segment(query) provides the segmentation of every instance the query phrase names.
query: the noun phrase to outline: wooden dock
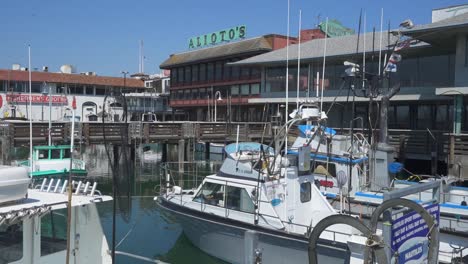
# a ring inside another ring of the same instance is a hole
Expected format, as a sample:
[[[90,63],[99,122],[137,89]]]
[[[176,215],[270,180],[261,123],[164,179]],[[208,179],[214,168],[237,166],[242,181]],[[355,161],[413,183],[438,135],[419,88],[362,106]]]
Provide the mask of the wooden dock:
[[[239,126],[239,132],[240,140],[245,141],[259,141],[263,137],[271,137],[270,123],[242,123],[234,122],[230,123],[216,122],[139,122],[117,123],[87,122],[80,122],[75,124],[75,141],[87,144],[97,144],[112,143],[116,144],[127,141],[141,143],[176,143],[181,139],[192,139],[196,141],[225,143],[236,140],[237,128]],[[11,147],[28,146],[30,138],[30,131],[29,122],[21,121],[9,122],[0,122],[0,138]],[[51,132],[53,142],[62,142],[69,141],[70,138],[71,122],[53,122]],[[33,122],[32,126],[33,144],[47,144],[48,140],[48,136],[49,126],[47,122]]]

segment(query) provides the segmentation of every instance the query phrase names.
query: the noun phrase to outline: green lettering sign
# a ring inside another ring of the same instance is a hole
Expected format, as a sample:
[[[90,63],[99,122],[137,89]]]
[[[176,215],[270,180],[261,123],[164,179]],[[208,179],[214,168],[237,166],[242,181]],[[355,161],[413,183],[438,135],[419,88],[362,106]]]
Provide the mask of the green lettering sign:
[[[188,45],[189,49],[201,48],[204,47],[218,44],[244,38],[246,34],[246,25],[241,25],[227,29],[195,37],[190,38]]]
[[[355,31],[342,25],[338,20],[333,19],[328,21],[328,26],[326,26],[326,22],[321,22],[319,25],[320,29],[325,33],[326,33],[328,37],[335,37],[342,36],[351,35],[355,34]]]

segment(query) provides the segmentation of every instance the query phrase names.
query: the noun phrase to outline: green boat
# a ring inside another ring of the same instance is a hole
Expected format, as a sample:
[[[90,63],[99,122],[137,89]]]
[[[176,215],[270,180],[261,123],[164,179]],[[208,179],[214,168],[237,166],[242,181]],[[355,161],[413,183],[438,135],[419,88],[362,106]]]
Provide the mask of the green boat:
[[[32,157],[33,161],[32,171],[31,172],[30,160],[21,161],[17,163],[21,166],[29,168],[29,174],[32,178],[47,177],[53,176],[57,177],[64,176],[68,176],[70,168],[71,149],[70,145],[52,145],[48,146],[33,146],[33,153]],[[81,160],[73,158],[71,166],[71,171],[73,176],[86,176],[87,172],[85,166],[85,162]]]

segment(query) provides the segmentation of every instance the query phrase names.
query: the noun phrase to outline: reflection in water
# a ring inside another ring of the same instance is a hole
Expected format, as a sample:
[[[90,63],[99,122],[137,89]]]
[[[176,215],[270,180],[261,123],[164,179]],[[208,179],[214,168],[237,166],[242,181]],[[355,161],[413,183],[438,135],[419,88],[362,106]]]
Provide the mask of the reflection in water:
[[[173,263],[222,263],[222,262],[204,253],[194,246],[190,242],[183,234],[180,225],[162,216],[157,208],[153,198],[159,191],[161,176],[168,172],[161,169],[160,159],[152,160],[144,159],[142,147],[134,153],[136,157],[130,164],[121,160],[117,175],[120,188],[126,187],[133,198],[129,198],[122,194],[117,200],[116,237],[116,250]],[[98,189],[104,194],[112,194],[112,172],[104,146],[100,145],[82,147],[82,156],[87,163],[89,180],[98,182]],[[97,204],[109,246],[112,240],[112,202]],[[193,166],[186,164],[184,168],[185,174],[179,177],[195,172],[211,172],[218,168],[218,165],[214,166],[209,162]],[[148,262],[117,254],[117,263],[131,263],[142,264]],[[176,148],[170,147],[168,151],[168,159],[174,161],[177,157]],[[146,143],[145,149],[160,153],[160,147],[154,144],[148,148]],[[168,167],[175,172],[179,169],[177,164],[171,163]],[[130,175],[125,175],[126,168],[131,165],[134,169]],[[195,158],[200,159],[204,157],[204,153],[196,153]],[[127,190],[122,189],[121,194]]]

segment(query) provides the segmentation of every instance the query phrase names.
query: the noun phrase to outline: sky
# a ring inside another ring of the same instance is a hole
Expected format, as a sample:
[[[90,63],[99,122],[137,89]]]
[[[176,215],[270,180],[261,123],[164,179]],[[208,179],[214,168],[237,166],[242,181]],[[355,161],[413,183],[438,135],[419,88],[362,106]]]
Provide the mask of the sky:
[[[138,72],[140,41],[143,40],[143,51],[145,58],[145,73],[160,73],[159,65],[172,54],[188,51],[188,41],[192,37],[240,25],[246,25],[246,39],[272,33],[287,34],[287,0],[137,0],[131,1],[113,0],[16,0],[2,2],[0,9],[0,69],[10,69],[13,62],[28,67],[28,45],[31,46],[32,69],[49,66],[49,71],[58,72],[61,65],[66,64],[74,65],[78,72],[93,71],[102,76],[121,76],[121,71]],[[366,14],[366,31],[372,31],[373,26],[379,31],[381,9],[384,9],[384,30],[390,20],[391,28],[396,28],[401,21],[409,18],[416,24],[431,23],[431,9],[454,5],[467,4],[468,0],[396,0],[392,1],[370,0],[290,0],[290,36],[297,36],[299,10],[302,9],[302,29],[315,28],[318,22],[326,18],[339,20],[346,26],[357,31],[360,9]]]

